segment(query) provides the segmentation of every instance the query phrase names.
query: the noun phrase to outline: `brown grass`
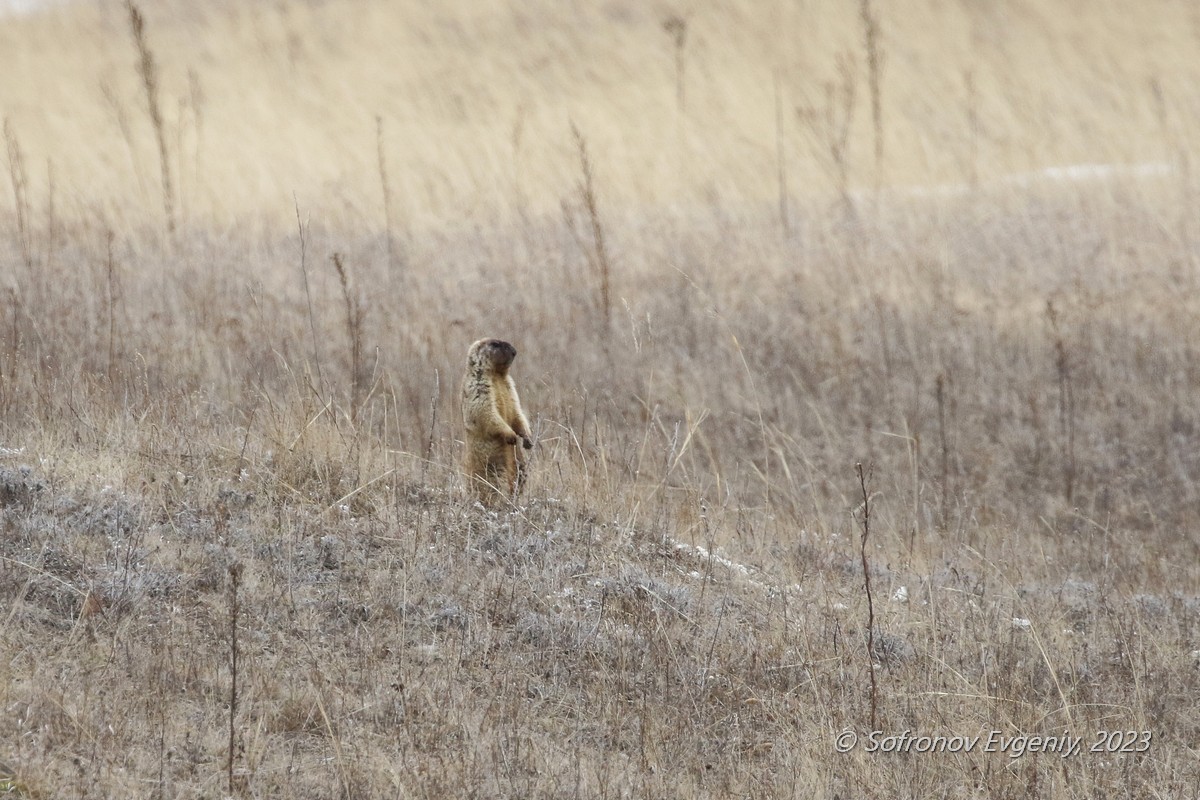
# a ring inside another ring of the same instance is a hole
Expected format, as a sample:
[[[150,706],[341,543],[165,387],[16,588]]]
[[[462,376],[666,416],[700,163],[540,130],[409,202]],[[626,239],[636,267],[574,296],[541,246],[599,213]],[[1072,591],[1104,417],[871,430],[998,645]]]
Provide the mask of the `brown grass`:
[[[887,3],[774,9],[737,1],[678,13],[644,6],[365,2],[141,5],[154,48],[162,137],[137,121],[144,94],[124,7],[90,2],[0,25],[0,93],[11,185],[0,196],[0,763],[0,791],[20,797],[974,797],[1173,797],[1194,794],[1200,587],[1200,379],[1194,200],[1196,31],[1188,4],[917,5],[901,16]],[[460,480],[456,381],[469,343],[488,334],[516,343],[515,375],[538,441],[520,508],[496,514],[471,506]],[[838,732],[1084,736],[1078,756],[834,752]],[[583,154],[570,122],[577,121],[601,199],[593,237],[571,235]],[[1149,753],[1086,753],[1098,730],[1151,730]],[[1151,162],[1167,169],[1064,179],[1031,174],[1046,166]],[[175,243],[162,247],[162,202],[147,178],[171,164]],[[885,67],[870,78],[863,9]],[[824,139],[799,110],[831,113]],[[596,336],[597,306],[612,314],[608,336]]]

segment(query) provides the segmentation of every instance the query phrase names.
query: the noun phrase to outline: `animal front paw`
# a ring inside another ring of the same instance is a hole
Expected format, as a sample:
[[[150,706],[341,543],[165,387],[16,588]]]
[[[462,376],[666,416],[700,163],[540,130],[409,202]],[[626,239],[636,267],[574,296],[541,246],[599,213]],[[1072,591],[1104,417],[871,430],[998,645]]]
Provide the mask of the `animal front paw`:
[[[522,437],[522,440],[524,449],[529,450],[533,448],[533,444],[532,440],[528,437]]]

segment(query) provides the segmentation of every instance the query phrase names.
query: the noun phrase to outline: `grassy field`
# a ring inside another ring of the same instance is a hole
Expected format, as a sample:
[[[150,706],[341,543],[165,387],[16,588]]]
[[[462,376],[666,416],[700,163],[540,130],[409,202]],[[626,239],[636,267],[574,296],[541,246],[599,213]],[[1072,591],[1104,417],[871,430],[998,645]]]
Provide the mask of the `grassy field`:
[[[815,3],[349,2],[146,2],[136,10],[105,0],[0,20],[0,104],[7,160],[0,185],[0,795],[31,798],[718,797],[1020,798],[1195,797],[1200,790],[1200,255],[1194,160],[1200,123],[1200,15],[1189,2]],[[516,344],[515,376],[537,437],[529,486],[515,507],[489,512],[470,503],[459,472],[458,384],[470,342],[488,335]],[[1078,737],[1081,753],[1035,752],[1021,736]],[[981,738],[955,752],[923,752],[910,736]]]

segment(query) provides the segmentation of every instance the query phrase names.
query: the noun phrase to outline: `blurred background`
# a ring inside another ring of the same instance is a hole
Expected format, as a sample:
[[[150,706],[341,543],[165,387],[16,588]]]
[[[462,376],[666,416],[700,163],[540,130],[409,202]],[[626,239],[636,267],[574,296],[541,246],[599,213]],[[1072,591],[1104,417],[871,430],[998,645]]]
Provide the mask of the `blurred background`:
[[[175,214],[181,227],[289,225],[297,203],[316,220],[357,230],[378,230],[389,212],[396,231],[418,232],[430,226],[484,224],[526,215],[557,216],[579,173],[571,123],[586,137],[611,212],[645,218],[655,209],[722,208],[740,213],[850,189],[958,185],[1073,164],[1165,164],[1192,148],[1198,110],[1196,45],[1200,11],[1189,2],[999,2],[908,0],[904,3],[760,2],[378,2],[359,0],[183,3],[166,1],[140,3],[156,68],[156,90]],[[134,228],[162,213],[161,164],[127,7],[116,1],[45,2],[8,2],[0,33],[5,60],[0,109],[24,155],[30,203],[41,208],[53,180],[58,215]],[[384,203],[381,162],[392,197]]]

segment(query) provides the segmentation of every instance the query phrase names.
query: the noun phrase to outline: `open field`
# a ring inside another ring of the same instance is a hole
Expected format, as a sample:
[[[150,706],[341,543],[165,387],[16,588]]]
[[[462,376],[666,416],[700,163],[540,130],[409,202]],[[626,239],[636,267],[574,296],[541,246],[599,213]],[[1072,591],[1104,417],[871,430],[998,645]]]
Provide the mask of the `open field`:
[[[175,3],[146,3],[140,41],[123,4],[94,1],[0,21],[0,104],[7,159],[0,186],[0,791],[19,797],[569,797],[1174,798],[1200,795],[1200,254],[1194,166],[1200,118],[1200,14],[1188,2],[914,3],[905,8],[850,4],[441,3],[388,2]],[[515,376],[537,437],[529,487],[514,508],[489,513],[469,503],[459,473],[458,382],[469,343],[487,335],[516,344]],[[870,732],[983,738],[965,753],[867,753]],[[990,734],[1082,737],[1080,754],[986,752]],[[1127,753],[1089,752],[1100,731],[1134,731]],[[849,754],[834,749],[845,729],[861,737]]]

